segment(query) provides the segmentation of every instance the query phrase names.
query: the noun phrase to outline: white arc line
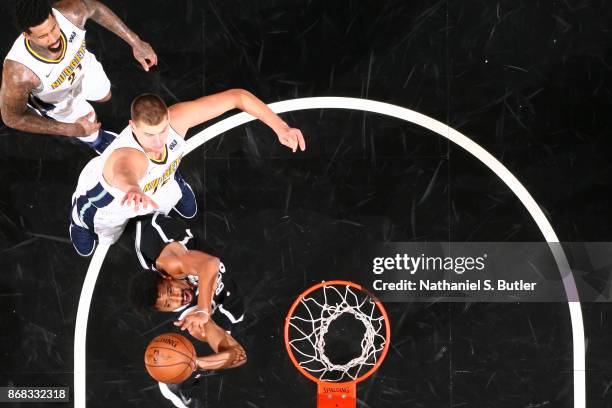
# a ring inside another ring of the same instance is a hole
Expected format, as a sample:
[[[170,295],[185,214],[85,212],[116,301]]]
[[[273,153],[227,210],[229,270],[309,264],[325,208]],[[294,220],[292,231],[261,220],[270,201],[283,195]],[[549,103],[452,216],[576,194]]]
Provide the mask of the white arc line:
[[[108,245],[101,244],[95,250],[84,280],[78,306],[75,327],[74,356],[74,407],[86,407],[86,335],[88,318],[91,301],[97,278],[109,247]]]
[[[268,106],[276,113],[310,109],[351,109],[390,116],[422,126],[455,143],[470,153],[498,176],[513,192],[528,211],[538,226],[544,238],[548,243],[563,280],[571,318],[573,350],[573,374],[574,408],[586,408],[584,325],[581,308],[575,283],[566,256],[552,227],[543,212],[526,189],[507,168],[488,152],[469,138],[439,121],[414,111],[394,105],[365,99],[334,97],[316,97],[295,99],[273,103]],[[74,355],[74,399],[76,408],[86,408],[85,391],[85,352],[87,317],[95,283],[108,247],[100,245],[95,252],[87,272],[80,299],[75,330]],[[195,135],[187,141],[186,155],[198,147],[222,133],[256,119],[245,113],[240,113],[217,123],[207,128]]]

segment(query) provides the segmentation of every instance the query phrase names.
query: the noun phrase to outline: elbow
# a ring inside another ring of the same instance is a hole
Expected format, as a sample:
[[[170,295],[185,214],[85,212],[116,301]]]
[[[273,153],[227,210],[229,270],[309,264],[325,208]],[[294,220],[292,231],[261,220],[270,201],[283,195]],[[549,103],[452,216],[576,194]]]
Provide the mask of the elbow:
[[[219,270],[220,264],[221,263],[219,258],[214,256],[208,255],[210,254],[199,253],[194,266],[195,267],[201,271],[216,277]]]
[[[218,272],[220,267],[221,262],[219,258],[217,257],[212,256],[210,260],[211,267],[214,271]]]
[[[215,256],[207,255],[206,258],[206,262],[208,266],[212,269],[216,271],[218,271],[220,264],[220,260],[219,258]]]
[[[15,129],[17,128],[18,121],[16,115],[8,113],[5,107],[0,107],[0,112],[1,118],[3,122],[7,127]]]
[[[227,91],[229,93],[235,97],[242,97],[251,93],[246,90],[241,88],[234,88]]]
[[[3,123],[8,127],[17,130],[28,131],[26,112],[17,112],[11,109],[7,109],[7,107],[3,105],[0,105],[0,115]]]
[[[229,89],[228,93],[233,97],[235,108],[245,111],[246,102],[254,96],[251,93],[244,89],[239,88]]]

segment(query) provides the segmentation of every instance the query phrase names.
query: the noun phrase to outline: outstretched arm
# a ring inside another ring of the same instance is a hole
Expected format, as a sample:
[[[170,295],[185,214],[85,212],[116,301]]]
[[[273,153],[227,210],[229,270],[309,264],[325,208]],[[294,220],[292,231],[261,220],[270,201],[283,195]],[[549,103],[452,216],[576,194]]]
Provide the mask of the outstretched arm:
[[[144,176],[146,172],[148,164],[146,157],[140,152],[134,149],[128,148],[120,148],[113,152],[106,161],[103,171],[103,175],[106,182],[124,192],[125,194],[121,204],[134,205],[134,210],[138,211],[141,203],[145,209],[149,204],[154,208],[158,208],[157,204],[140,189],[139,182]]]
[[[219,259],[200,251],[189,251],[177,242],[167,244],[156,261],[156,267],[175,279],[182,279],[189,275],[197,275],[200,289],[198,299],[198,312],[188,315],[181,321],[175,322],[176,325],[188,330],[191,335],[197,339],[208,343],[215,354],[197,358],[198,368],[211,370],[216,369],[231,368],[239,366],[246,362],[246,353],[240,344],[230,335],[210,320],[210,307],[216,283],[216,279],[219,268]],[[208,311],[208,314],[197,313],[204,310]]]
[[[90,115],[79,118],[75,123],[70,124],[43,117],[37,114],[27,106],[28,96],[40,83],[38,77],[29,69],[20,63],[7,59],[4,64],[2,76],[2,85],[0,89],[0,110],[2,119],[6,126],[26,132],[67,136],[86,136],[95,132],[101,125],[96,122],[90,122]]]
[[[298,149],[305,150],[305,142],[301,131],[295,128],[291,128],[264,103],[248,91],[241,89],[232,89],[219,93],[202,97],[192,101],[175,104],[169,108],[171,126],[180,134],[184,136],[190,128],[205,122],[226,112],[236,108],[248,113],[266,124],[276,133],[280,143],[290,148],[294,152]]]
[[[216,354],[202,357],[197,357],[197,364],[199,369],[208,370],[232,368],[245,364],[247,359],[245,350],[233,337],[218,326],[212,320],[206,324],[203,336],[193,336],[201,340],[208,342],[211,348]]]
[[[128,28],[116,14],[106,6],[97,0],[61,0],[55,6],[66,17],[79,27],[84,28],[85,22],[90,18],[97,23],[114,33],[121,38],[132,47],[135,59],[140,63],[145,71],[149,71],[151,67],[157,64],[157,57],[154,51],[150,45],[140,39],[138,35]]]

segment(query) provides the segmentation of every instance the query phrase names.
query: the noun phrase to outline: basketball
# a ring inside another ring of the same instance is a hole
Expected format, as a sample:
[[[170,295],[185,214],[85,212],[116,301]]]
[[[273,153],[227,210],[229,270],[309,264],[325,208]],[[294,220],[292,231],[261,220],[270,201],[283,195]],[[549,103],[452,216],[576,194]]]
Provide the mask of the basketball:
[[[160,382],[170,384],[177,384],[187,379],[193,372],[196,368],[196,355],[194,347],[190,341],[182,335],[175,333],[165,333],[154,338],[148,345],[145,351],[144,360],[147,371],[154,379]]]

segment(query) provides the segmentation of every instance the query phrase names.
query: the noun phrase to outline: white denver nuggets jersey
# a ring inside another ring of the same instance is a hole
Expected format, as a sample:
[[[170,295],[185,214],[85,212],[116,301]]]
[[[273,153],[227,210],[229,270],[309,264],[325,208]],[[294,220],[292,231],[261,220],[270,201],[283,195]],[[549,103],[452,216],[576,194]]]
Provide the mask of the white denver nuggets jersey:
[[[146,209],[141,206],[137,213],[132,206],[120,204],[126,194],[117,188],[109,185],[103,176],[103,168],[108,157],[116,150],[122,148],[130,148],[141,151],[144,156],[144,150],[139,144],[128,125],[120,134],[105,150],[102,155],[91,160],[85,167],[81,173],[76,190],[72,199],[72,218],[74,222],[95,232],[98,236],[100,243],[112,244],[119,238],[128,220],[137,216],[149,214],[155,211],[167,214],[175,206],[182,196],[180,188],[174,177],[176,171],[184,154],[186,144],[183,138],[171,128],[166,143],[164,153],[161,160],[157,161],[148,158],[148,168],[145,175],[139,182],[139,187],[159,205],[159,209],[153,209],[150,205]]]
[[[31,48],[27,39],[21,34],[14,43],[6,58],[21,63],[37,75],[41,83],[39,87],[33,91],[28,102],[35,108],[41,111],[51,111],[55,114],[60,115],[71,111],[74,98],[82,92],[83,75],[91,61],[93,56],[86,50],[85,36],[86,32],[73,24],[58,11],[53,8],[53,13],[59,25],[61,32],[61,39],[63,52],[60,58],[56,60],[50,60],[40,56]]]

